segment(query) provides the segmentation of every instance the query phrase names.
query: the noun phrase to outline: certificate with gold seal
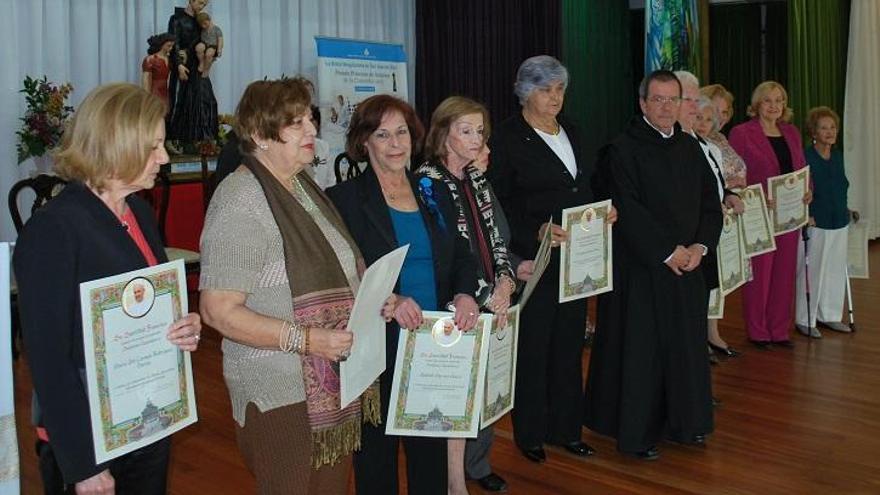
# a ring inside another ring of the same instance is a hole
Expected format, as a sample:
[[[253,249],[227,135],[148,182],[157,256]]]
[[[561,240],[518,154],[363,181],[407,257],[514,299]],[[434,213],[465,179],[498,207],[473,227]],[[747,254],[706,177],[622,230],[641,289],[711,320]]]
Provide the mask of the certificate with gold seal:
[[[197,415],[190,353],[181,350],[166,338],[169,326],[185,315],[188,306],[184,266],[182,259],[80,284],[80,296],[87,384],[96,461],[102,463],[157,441],[197,421]]]
[[[559,303],[588,297],[613,290],[612,253],[612,234],[611,225],[606,223],[606,219],[612,209],[611,200],[607,200],[563,210],[561,226],[568,234],[568,240],[561,244],[560,263]]]
[[[741,217],[731,212],[724,212],[723,223],[718,245],[716,249],[716,253],[719,287],[723,296],[728,295],[747,281],[747,271],[746,267],[747,259],[744,252],[740,225]]]
[[[773,222],[772,227],[774,235],[779,235],[796,230],[805,225],[809,219],[809,212],[808,205],[804,203],[803,199],[809,187],[809,167],[805,167],[794,172],[774,177],[768,178],[768,196],[776,202],[772,217]]]
[[[741,216],[740,227],[742,231],[743,244],[745,253],[749,258],[776,250],[775,238],[772,231],[769,214],[762,186],[759,183],[742,189],[739,194],[744,204],[744,211]]]
[[[481,428],[489,426],[513,409],[515,396],[516,357],[517,353],[520,305],[516,305],[508,309],[506,326],[500,328],[493,324],[490,331],[486,369],[485,388],[483,406],[481,417]]]
[[[385,434],[392,435],[457,438],[475,438],[479,430],[485,383],[488,342],[493,316],[489,314],[481,315],[474,329],[462,333],[453,322],[453,313],[424,311],[422,324],[417,329],[400,331]]]

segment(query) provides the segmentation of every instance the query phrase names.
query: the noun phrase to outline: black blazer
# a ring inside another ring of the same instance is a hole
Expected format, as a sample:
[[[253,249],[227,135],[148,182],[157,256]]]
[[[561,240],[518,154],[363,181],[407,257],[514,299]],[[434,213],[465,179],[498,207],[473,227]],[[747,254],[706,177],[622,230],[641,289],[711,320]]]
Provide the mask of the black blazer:
[[[368,266],[381,257],[399,246],[393,227],[391,217],[377,177],[369,165],[362,175],[327,189],[326,193],[334,203],[362,254]],[[476,278],[477,264],[471,253],[467,241],[457,234],[455,223],[457,217],[453,212],[445,186],[440,181],[432,181],[439,208],[445,217],[446,231],[441,230],[432,215],[422,201],[414,175],[407,171],[407,175],[431,241],[433,257],[438,310],[445,311],[445,305],[458,293],[473,295],[477,289]],[[382,375],[387,381],[394,371],[399,330],[397,322],[393,320],[386,325],[386,373]],[[382,386],[383,403],[387,403],[390,387]],[[395,286],[395,293],[400,293],[399,281]]]
[[[146,267],[147,261],[118,219],[104,203],[81,183],[71,181],[57,197],[35,213],[25,226],[16,244],[13,261],[19,291],[18,298],[24,343],[41,412],[40,422],[46,429],[65,482],[74,483],[95,475],[106,467],[95,463],[86,386],[82,380],[85,366],[79,297],[79,283]],[[153,213],[147,202],[131,194],[126,200],[159,263],[167,261]]]
[[[430,237],[434,259],[434,270],[438,310],[445,310],[444,306],[458,293],[473,295],[476,290],[476,262],[466,241],[458,235],[455,229],[457,216],[449,200],[449,195],[441,181],[432,180],[439,208],[445,219],[446,231],[442,231],[421,198],[416,177],[407,170],[408,178]],[[381,257],[399,246],[388,209],[377,178],[371,167],[367,167],[364,174],[330,188],[326,192],[337,208],[359,248],[368,266]]]
[[[587,156],[580,134],[575,126],[560,117],[559,121],[571,143],[578,167],[577,178],[573,177],[559,158],[519,113],[494,128],[490,139],[491,163],[487,174],[497,197],[502,206],[510,226],[511,234],[510,248],[526,259],[534,258],[539,242],[537,236],[540,226],[552,216],[555,224],[561,224],[561,211],[565,208],[582,205],[596,201],[590,182],[593,175],[594,166]]]

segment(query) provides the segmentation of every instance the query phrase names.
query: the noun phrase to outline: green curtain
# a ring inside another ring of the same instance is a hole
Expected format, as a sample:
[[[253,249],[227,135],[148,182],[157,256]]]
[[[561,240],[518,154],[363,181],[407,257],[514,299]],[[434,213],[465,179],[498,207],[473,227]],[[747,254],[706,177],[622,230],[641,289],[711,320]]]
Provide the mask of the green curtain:
[[[599,148],[610,141],[621,132],[632,115],[636,94],[630,91],[633,86],[633,72],[630,62],[629,13],[628,2],[617,0],[562,0],[562,61],[569,70],[570,78],[564,110],[565,115],[579,125],[586,139],[589,160],[594,160]]]
[[[785,3],[771,3],[763,5],[757,4],[735,5],[710,5],[710,80],[700,82],[704,84],[717,83],[724,85],[735,97],[732,125],[747,119],[745,111],[750,102],[752,90],[764,80],[775,80],[787,87],[787,12]],[[766,44],[765,61],[762,68],[761,26],[762,6],[766,13]]]
[[[803,123],[809,109],[820,105],[829,106],[842,116],[844,104],[850,0],[788,0],[789,38],[788,50],[789,82],[787,88],[790,100],[789,105],[794,111],[794,121],[804,132]]]

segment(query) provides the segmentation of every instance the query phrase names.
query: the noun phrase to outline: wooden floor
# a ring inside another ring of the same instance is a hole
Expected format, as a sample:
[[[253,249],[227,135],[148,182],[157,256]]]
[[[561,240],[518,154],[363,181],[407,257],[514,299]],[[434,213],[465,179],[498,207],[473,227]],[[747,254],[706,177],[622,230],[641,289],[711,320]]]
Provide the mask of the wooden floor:
[[[793,337],[796,349],[761,352],[746,345],[738,293],[729,298],[721,330],[728,342],[745,353],[714,368],[714,392],[723,402],[716,412],[716,431],[705,448],[661,445],[661,458],[655,462],[636,461],[617,454],[614,442],[585,430],[584,439],[599,451],[594,457],[583,459],[549,448],[547,464],[536,465],[523,458],[512,444],[510,423],[506,418],[498,425],[492,457],[493,466],[509,483],[511,494],[598,494],[673,493],[734,494],[880,494],[880,286],[880,243],[874,242],[870,253],[875,279],[853,282],[858,333],[847,335],[826,331],[824,340],[809,342],[799,335]],[[229,403],[221,372],[219,339],[215,336],[203,339],[201,348],[194,356],[200,423],[175,435],[170,484],[171,494],[248,494],[254,491],[253,479],[244,466],[236,447]],[[30,378],[24,362],[15,362],[17,419],[24,494],[42,493],[33,450],[33,430],[27,425],[30,411]],[[470,493],[481,493],[474,484]]]

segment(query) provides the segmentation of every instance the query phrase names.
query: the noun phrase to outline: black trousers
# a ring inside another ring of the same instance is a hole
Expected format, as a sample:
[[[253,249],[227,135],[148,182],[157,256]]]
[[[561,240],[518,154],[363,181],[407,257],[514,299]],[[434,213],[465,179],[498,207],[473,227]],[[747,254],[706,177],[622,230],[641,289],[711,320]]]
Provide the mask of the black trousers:
[[[167,437],[157,442],[110,461],[109,468],[115,482],[115,494],[120,495],[165,495],[171,443],[171,437]],[[39,458],[40,472],[46,495],[75,495],[75,484],[65,485],[50,444],[38,439],[36,448]]]
[[[380,394],[383,423],[377,427],[367,423],[362,426],[361,450],[355,453],[353,459],[356,487],[356,494],[361,495],[394,495],[398,493],[398,459],[399,445],[403,444],[406,460],[406,469],[408,493],[412,495],[446,495],[448,482],[447,469],[447,438],[403,437],[384,434],[387,420],[394,366],[392,364],[380,377]],[[388,352],[388,362],[394,363],[394,353]],[[393,338],[394,347],[396,348],[397,338]],[[393,339],[390,332],[388,338]]]
[[[563,303],[558,303],[559,255],[555,253],[521,314],[517,359],[515,408],[512,414],[515,443],[522,448],[541,447],[544,443],[561,444],[580,441],[583,405],[582,359],[587,310],[586,299]]]

